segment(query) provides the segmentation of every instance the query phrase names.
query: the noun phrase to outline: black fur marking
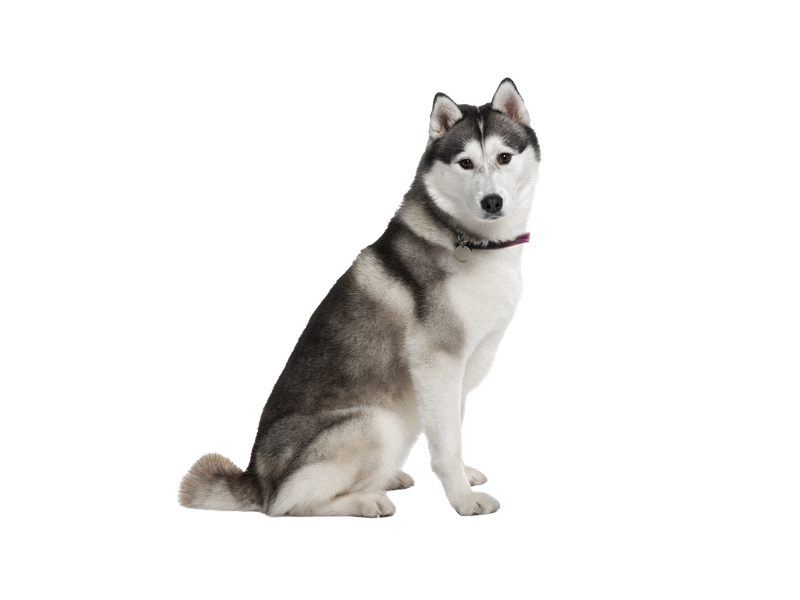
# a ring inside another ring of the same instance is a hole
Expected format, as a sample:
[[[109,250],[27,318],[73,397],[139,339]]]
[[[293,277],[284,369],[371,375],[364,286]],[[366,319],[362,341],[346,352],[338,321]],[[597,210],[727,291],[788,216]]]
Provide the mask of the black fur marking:
[[[432,288],[446,277],[446,273],[434,260],[437,248],[416,234],[405,224],[393,218],[383,235],[370,247],[380,259],[388,274],[398,280],[409,288],[414,298],[417,318],[423,321],[429,316],[430,310],[428,295]],[[410,256],[413,255],[414,262],[412,270]],[[401,247],[405,245],[405,253]]]

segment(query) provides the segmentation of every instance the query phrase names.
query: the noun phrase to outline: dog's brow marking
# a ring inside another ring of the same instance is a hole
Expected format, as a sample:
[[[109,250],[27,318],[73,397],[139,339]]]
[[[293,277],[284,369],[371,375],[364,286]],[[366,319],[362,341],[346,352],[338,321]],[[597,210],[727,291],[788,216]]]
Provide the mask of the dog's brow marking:
[[[484,149],[484,129],[483,125],[484,125],[483,121],[482,116],[479,115],[478,120],[478,124],[481,137],[481,144],[482,152]]]

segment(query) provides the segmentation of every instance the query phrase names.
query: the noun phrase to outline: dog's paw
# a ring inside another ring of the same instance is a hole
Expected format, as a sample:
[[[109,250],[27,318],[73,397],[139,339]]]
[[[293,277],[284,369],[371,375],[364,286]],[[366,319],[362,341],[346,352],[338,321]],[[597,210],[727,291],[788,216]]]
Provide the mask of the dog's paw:
[[[386,490],[390,491],[395,490],[405,489],[413,486],[415,482],[411,476],[402,471],[398,471],[389,481],[386,485]]]
[[[397,505],[389,499],[388,495],[375,492],[358,492],[338,497],[327,506],[317,512],[320,516],[333,517],[364,517],[372,519],[378,519],[382,517],[392,517],[397,514]]]
[[[465,465],[464,470],[470,485],[473,486],[481,485],[487,482],[487,477],[483,473],[472,467],[466,466]]]
[[[378,518],[381,517],[394,517],[397,513],[397,505],[393,502],[384,494],[377,494],[374,499],[375,507],[373,508],[371,503],[367,502],[365,509],[362,514],[366,517]]]
[[[470,494],[458,499],[456,502],[451,503],[453,507],[460,515],[465,516],[480,515],[494,513],[500,508],[500,502],[486,493],[471,492]]]

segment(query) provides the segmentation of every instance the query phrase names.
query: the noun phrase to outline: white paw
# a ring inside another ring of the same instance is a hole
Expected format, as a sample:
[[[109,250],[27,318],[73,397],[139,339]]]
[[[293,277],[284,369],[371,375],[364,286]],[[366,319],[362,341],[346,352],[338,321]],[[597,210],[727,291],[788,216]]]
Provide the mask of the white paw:
[[[483,473],[476,469],[468,466],[464,466],[465,473],[469,482],[471,486],[481,485],[487,482],[487,477]]]
[[[364,517],[377,520],[381,517],[392,517],[397,514],[397,506],[391,501],[387,495],[374,492],[355,492],[334,499],[326,506],[316,511],[319,516],[334,517]]]
[[[499,501],[487,494],[483,493],[471,492],[470,494],[460,498],[455,502],[451,502],[452,505],[459,514],[463,516],[480,515],[494,513],[501,507]]]
[[[364,492],[360,494],[353,494],[357,499],[353,508],[352,516],[357,517],[367,517],[373,519],[378,519],[382,517],[394,517],[397,513],[397,505],[389,499],[386,494]]]
[[[411,476],[402,471],[398,471],[386,485],[386,490],[394,490],[405,489],[413,486],[415,482]]]
[[[377,518],[382,517],[394,517],[397,513],[397,505],[393,502],[384,494],[377,494],[379,497],[375,499],[376,508],[378,509],[376,514],[371,514],[371,511],[365,511],[364,516]]]

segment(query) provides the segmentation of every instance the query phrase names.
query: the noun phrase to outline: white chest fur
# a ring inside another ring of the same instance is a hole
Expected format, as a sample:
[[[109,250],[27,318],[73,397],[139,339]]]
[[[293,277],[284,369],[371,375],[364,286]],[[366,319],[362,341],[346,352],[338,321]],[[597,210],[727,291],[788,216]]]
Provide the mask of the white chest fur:
[[[468,353],[489,336],[502,333],[507,327],[516,309],[522,290],[521,271],[520,273],[522,248],[518,246],[509,248],[472,251],[468,261],[457,266],[457,273],[448,279],[447,286],[448,295],[458,317],[464,325],[466,348]]]

